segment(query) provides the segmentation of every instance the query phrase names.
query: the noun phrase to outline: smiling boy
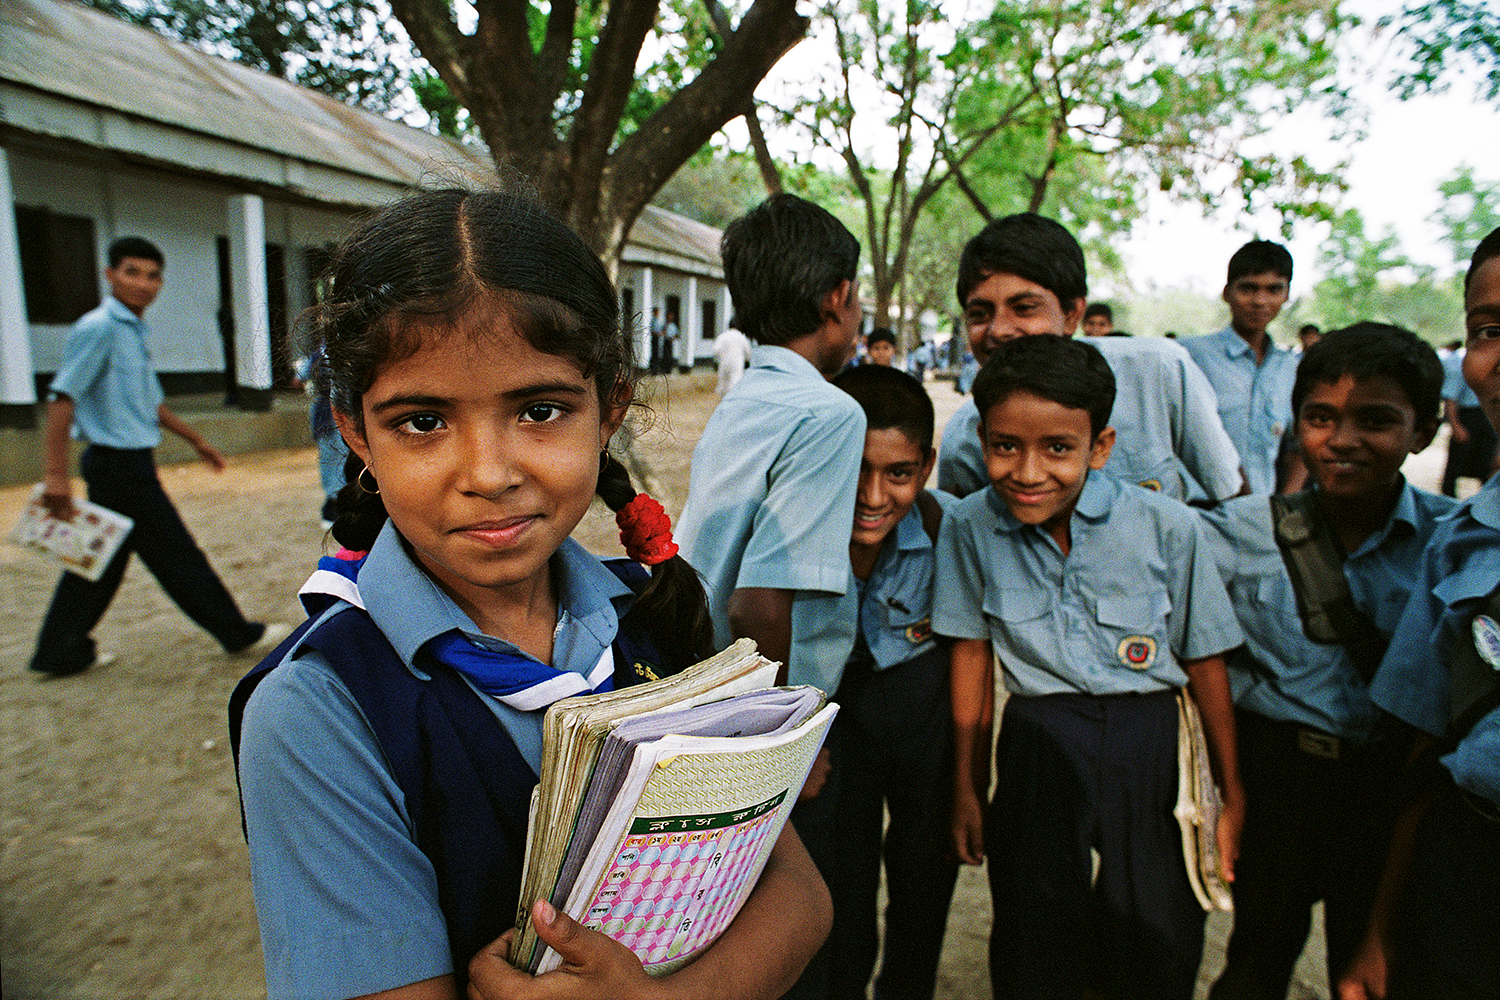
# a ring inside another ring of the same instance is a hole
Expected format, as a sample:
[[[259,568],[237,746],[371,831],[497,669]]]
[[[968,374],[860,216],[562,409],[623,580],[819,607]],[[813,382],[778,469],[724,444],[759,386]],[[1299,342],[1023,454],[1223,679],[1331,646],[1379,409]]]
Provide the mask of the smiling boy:
[[[1236,699],[1240,765],[1249,802],[1235,884],[1235,922],[1224,971],[1210,993],[1214,1000],[1284,997],[1309,929],[1312,904],[1324,900],[1329,984],[1335,983],[1363,937],[1392,817],[1392,786],[1409,746],[1379,721],[1367,687],[1409,595],[1423,547],[1452,502],[1406,484],[1400,470],[1404,458],[1427,447],[1436,431],[1443,370],[1434,350],[1409,330],[1363,322],[1328,334],[1302,354],[1292,395],[1297,440],[1314,486],[1292,500],[1240,497],[1203,516],[1247,642],[1228,661]]]
[[[1108,424],[1115,380],[1101,353],[1089,344],[1056,337],[1025,337],[1001,345],[974,384],[990,488],[966,498],[947,515],[939,539],[934,631],[954,638],[951,678],[955,749],[954,838],[959,859],[975,865],[986,857],[995,913],[990,944],[991,977],[995,998],[1077,996],[1089,985],[1109,996],[1191,997],[1202,944],[1204,915],[1188,880],[1174,808],[1177,798],[1178,690],[1186,685],[1200,712],[1225,807],[1217,834],[1229,879],[1245,812],[1235,759],[1233,720],[1222,654],[1242,642],[1238,626],[1193,514],[1184,505],[1101,474],[1116,436]],[[989,806],[982,805],[989,783],[988,749],[993,723],[993,662],[998,657],[1009,693],[996,751],[997,785]],[[1099,856],[1098,881],[1091,881],[1091,850]]]

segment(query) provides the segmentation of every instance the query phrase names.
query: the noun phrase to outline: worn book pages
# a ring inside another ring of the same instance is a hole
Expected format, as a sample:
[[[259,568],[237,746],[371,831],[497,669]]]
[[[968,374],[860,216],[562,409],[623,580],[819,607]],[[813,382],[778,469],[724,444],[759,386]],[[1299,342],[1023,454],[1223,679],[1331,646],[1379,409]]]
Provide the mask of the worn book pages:
[[[10,537],[12,541],[33,550],[58,563],[65,569],[92,581],[97,581],[133,526],[131,518],[83,499],[75,498],[73,502],[78,512],[71,521],[62,521],[52,516],[42,504],[43,484],[38,484],[33,490],[28,504]]]
[[[1174,813],[1182,832],[1184,858],[1190,883],[1200,903],[1206,911],[1233,911],[1233,899],[1229,884],[1223,879],[1217,840],[1217,826],[1221,810],[1220,793],[1214,781],[1200,716],[1190,696],[1180,689],[1177,696],[1179,711],[1179,791]]]

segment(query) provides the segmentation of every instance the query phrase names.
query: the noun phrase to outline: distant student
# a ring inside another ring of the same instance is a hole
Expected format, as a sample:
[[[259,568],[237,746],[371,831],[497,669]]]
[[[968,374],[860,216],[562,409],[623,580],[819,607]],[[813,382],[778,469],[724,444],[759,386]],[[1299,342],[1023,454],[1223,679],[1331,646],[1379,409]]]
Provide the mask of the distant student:
[[[1099,302],[1089,303],[1085,310],[1083,320],[1083,333],[1089,337],[1108,337],[1114,332],[1112,309],[1107,303]]]
[[[1224,654],[1243,638],[1195,516],[1185,505],[1102,474],[1116,435],[1108,423],[1115,379],[1102,355],[1089,343],[1056,337],[1025,337],[998,347],[975,381],[990,488],[966,498],[946,515],[939,540],[933,631],[953,638],[952,695],[955,749],[954,838],[960,860],[974,865],[987,858],[994,910],[989,964],[995,998],[1081,997],[1088,986],[1110,997],[1190,998],[1193,992],[1206,919],[1188,880],[1174,808],[1178,784],[1178,690],[1185,686],[1201,712],[1215,774],[1226,804],[1216,835],[1230,880],[1244,812]],[[1009,692],[995,754],[996,788],[986,807],[996,658]],[[1092,880],[1091,850],[1098,853],[1097,881]]]
[[[1364,948],[1338,988],[1340,1000],[1428,1000],[1475,1000],[1500,996],[1500,803],[1500,543],[1500,478],[1494,478],[1438,526],[1425,551],[1413,592],[1370,691],[1374,703],[1423,733],[1426,752],[1420,758],[1418,793],[1399,822]],[[1467,342],[1463,373],[1493,427],[1500,428],[1500,232],[1497,228],[1479,242],[1465,279]]]
[[[829,212],[794,195],[774,196],[728,226],[722,241],[725,276],[742,330],[757,343],[749,370],[717,406],[694,450],[688,497],[678,530],[683,554],[701,573],[708,595],[717,646],[739,637],[751,637],[766,656],[785,664],[780,680],[836,692],[856,639],[859,591],[850,567],[849,547],[866,422],[858,403],[826,381],[851,358],[862,313],[857,289],[858,241]],[[792,822],[825,873],[833,853],[836,770],[821,794],[794,809]],[[799,981],[797,996],[823,996],[828,990],[826,949]]]
[[[1290,397],[1297,359],[1291,351],[1276,346],[1266,329],[1288,300],[1294,262],[1283,245],[1257,239],[1245,244],[1230,258],[1223,297],[1231,312],[1230,324],[1219,333],[1181,340],[1214,389],[1222,422],[1239,455],[1251,494],[1270,494],[1277,487],[1277,459],[1283,435],[1291,423]]]
[[[1107,359],[1117,382],[1114,422],[1119,435],[1107,468],[1116,477],[1180,498],[1224,499],[1241,490],[1239,461],[1216,412],[1213,392],[1182,348],[1155,338],[1101,338],[1090,341]],[[1020,213],[991,222],[965,246],[959,264],[957,287],[970,349],[981,364],[999,344],[1016,337],[1041,334],[1069,337],[1077,330],[1086,295],[1086,269],[1081,247],[1063,225],[1034,213]],[[957,411],[943,431],[937,486],[960,497],[988,485],[979,437],[979,412],[970,400]]]
[[[932,998],[957,866],[949,849],[951,741],[948,644],[937,639],[931,628],[935,539],[948,496],[923,490],[935,462],[933,405],[919,381],[897,370],[871,365],[841,373],[833,383],[854,397],[865,413],[867,424],[849,552],[859,589],[859,634],[835,698],[841,707],[832,736],[838,769],[837,861],[829,882],[837,916],[833,936],[832,996],[863,1000],[878,954],[877,897],[883,856],[889,897],[884,930],[885,950],[874,992],[882,998]]]
[[[1289,498],[1237,497],[1203,516],[1247,643],[1228,659],[1237,705],[1239,760],[1249,806],[1234,887],[1235,915],[1225,968],[1209,995],[1216,1000],[1282,1000],[1304,947],[1314,902],[1325,902],[1327,974],[1334,985],[1362,941],[1393,818],[1394,787],[1411,742],[1381,724],[1367,688],[1406,603],[1425,544],[1453,501],[1413,488],[1400,474],[1404,458],[1427,447],[1436,431],[1442,370],[1434,350],[1414,334],[1396,327],[1365,323],[1329,333],[1302,355],[1292,395],[1297,441],[1313,480],[1307,492]]]
[[[870,364],[889,367],[893,365],[896,353],[896,339],[893,331],[883,327],[877,327],[866,337],[866,349],[867,363]]]
[[[723,396],[738,382],[750,360],[752,346],[748,338],[735,325],[730,325],[715,338],[714,349],[717,368],[717,394]]]
[[[1488,421],[1475,391],[1466,384],[1463,373],[1465,353],[1464,346],[1460,343],[1451,347],[1444,359],[1445,379],[1443,387],[1444,416],[1450,427],[1450,438],[1441,487],[1446,496],[1456,496],[1457,480],[1461,477],[1477,478],[1483,483],[1495,469],[1497,446],[1497,434]]]

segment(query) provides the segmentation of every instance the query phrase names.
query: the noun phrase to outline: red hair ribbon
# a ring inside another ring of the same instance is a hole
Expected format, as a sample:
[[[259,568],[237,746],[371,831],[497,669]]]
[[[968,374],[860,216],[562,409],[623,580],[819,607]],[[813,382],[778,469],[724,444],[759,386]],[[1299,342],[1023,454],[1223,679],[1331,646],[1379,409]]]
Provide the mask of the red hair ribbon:
[[[620,539],[628,558],[649,566],[664,562],[677,554],[678,547],[672,538],[670,519],[661,504],[644,493],[639,493],[617,513],[616,520],[620,530]]]

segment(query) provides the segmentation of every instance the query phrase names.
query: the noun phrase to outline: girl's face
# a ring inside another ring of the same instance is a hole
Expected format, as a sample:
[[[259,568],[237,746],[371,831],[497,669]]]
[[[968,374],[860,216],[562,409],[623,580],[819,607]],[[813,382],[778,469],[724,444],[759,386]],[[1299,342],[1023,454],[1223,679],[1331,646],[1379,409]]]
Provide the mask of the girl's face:
[[[584,516],[596,489],[600,453],[623,419],[624,406],[602,415],[596,385],[571,359],[539,352],[504,319],[485,309],[487,328],[477,334],[462,328],[433,335],[416,354],[383,367],[362,400],[363,433],[345,413],[336,415],[347,442],[372,471],[388,514],[420,564],[471,617],[483,624],[494,609],[551,595],[548,560]]]

